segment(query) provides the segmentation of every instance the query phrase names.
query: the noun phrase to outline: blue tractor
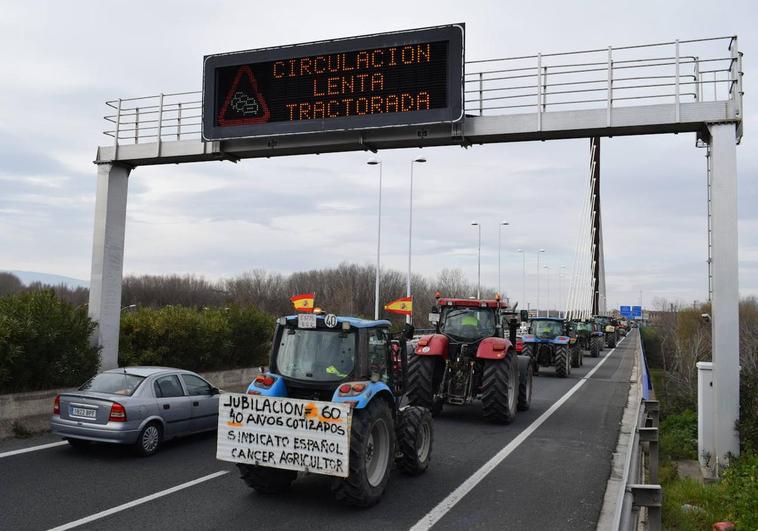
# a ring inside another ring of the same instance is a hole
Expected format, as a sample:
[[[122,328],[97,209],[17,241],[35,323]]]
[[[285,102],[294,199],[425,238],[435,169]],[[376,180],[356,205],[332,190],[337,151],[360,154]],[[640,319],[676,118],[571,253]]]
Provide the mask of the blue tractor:
[[[554,366],[557,377],[565,378],[570,375],[572,366],[577,367],[581,365],[583,353],[576,343],[576,337],[571,337],[571,331],[562,318],[534,318],[530,320],[528,332],[522,336],[523,345],[522,354],[530,357],[533,364],[533,373],[538,375],[539,367]]]
[[[268,371],[259,374],[247,389],[247,394],[346,403],[352,408],[348,466],[349,476],[333,478],[331,488],[336,498],[350,505],[366,507],[375,504],[384,493],[394,463],[403,472],[410,475],[423,474],[429,465],[433,439],[432,416],[427,408],[405,405],[407,361],[406,339],[412,336],[412,327],[395,337],[390,332],[390,322],[386,320],[368,320],[330,315],[301,314],[278,318]],[[287,489],[297,476],[297,471],[249,464],[238,463],[242,479],[251,487],[261,494],[277,494]]]

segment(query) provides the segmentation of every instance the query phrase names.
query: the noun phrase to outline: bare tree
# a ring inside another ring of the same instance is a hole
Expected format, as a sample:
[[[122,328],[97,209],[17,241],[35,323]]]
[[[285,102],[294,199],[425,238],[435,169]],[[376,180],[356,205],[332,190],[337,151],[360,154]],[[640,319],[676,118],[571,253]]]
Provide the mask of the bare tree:
[[[11,273],[5,272],[0,272],[0,296],[16,293],[23,290],[23,284],[19,278],[15,275]]]

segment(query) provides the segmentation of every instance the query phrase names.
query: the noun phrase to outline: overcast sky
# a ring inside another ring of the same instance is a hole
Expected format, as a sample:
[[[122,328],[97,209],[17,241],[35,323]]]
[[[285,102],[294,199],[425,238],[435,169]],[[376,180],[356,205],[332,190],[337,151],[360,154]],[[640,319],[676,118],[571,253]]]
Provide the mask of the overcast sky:
[[[204,54],[459,22],[466,22],[466,60],[738,34],[744,55],[745,136],[738,150],[741,295],[758,295],[758,157],[755,138],[758,120],[753,103],[758,14],[756,2],[610,2],[502,2],[214,2],[102,1],[5,2],[0,15],[0,49],[3,53],[0,93],[0,269],[35,271],[89,279],[96,170],[92,163],[97,146],[110,143],[104,135],[105,99],[200,89]],[[377,168],[366,165],[370,152],[138,168],[130,177],[124,273],[145,274],[191,273],[217,279],[257,268],[285,272],[330,266],[343,262],[373,263],[376,243]],[[535,301],[536,249],[546,248],[542,263],[549,265],[552,306],[558,305],[560,265],[572,266],[582,189],[588,178],[588,140],[559,141],[386,151],[379,154],[384,163],[383,265],[401,270],[406,268],[409,160],[423,154],[429,163],[415,167],[413,271],[434,277],[442,268],[462,268],[473,281],[476,277],[476,233],[470,222],[482,223],[482,283],[497,286],[497,223],[511,222],[502,232],[503,287],[513,298],[521,299],[522,248],[527,249],[527,300]],[[706,299],[706,195],[705,150],[696,148],[694,134],[603,139],[602,164],[604,239],[609,306],[643,303],[659,297],[688,302]],[[547,298],[547,281],[543,275],[542,298]]]

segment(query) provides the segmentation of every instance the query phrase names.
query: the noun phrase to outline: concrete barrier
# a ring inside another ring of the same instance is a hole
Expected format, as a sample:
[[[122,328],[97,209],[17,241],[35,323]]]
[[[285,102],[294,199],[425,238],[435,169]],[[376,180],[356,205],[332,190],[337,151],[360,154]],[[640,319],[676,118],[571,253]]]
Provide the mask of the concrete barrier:
[[[60,388],[57,389],[0,395],[0,438],[11,437],[20,433],[31,433],[49,430],[49,423],[55,396],[63,392],[75,390],[77,388]],[[199,373],[211,383],[223,390],[237,392],[244,390],[259,372],[257,368],[243,368],[223,371],[216,371]]]

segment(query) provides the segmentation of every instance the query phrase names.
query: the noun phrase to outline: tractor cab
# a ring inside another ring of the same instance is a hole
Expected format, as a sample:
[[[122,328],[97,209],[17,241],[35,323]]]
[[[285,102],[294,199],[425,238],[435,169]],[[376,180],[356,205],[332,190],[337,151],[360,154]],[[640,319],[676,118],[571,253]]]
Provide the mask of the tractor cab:
[[[527,336],[533,338],[533,342],[542,343],[552,342],[556,339],[561,342],[570,340],[570,327],[565,324],[564,320],[559,318],[554,318],[540,317],[531,320]]]
[[[393,337],[390,333],[390,322],[386,320],[368,320],[330,315],[299,314],[279,318],[273,338],[269,372],[253,381],[248,388],[248,394],[267,394],[270,390],[277,396],[306,399],[329,400],[339,396],[339,389],[344,382],[361,381],[382,382],[394,396],[402,396],[405,370],[405,338]],[[273,379],[272,385],[265,385]]]

